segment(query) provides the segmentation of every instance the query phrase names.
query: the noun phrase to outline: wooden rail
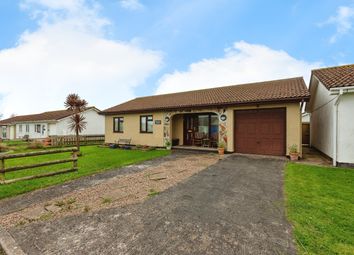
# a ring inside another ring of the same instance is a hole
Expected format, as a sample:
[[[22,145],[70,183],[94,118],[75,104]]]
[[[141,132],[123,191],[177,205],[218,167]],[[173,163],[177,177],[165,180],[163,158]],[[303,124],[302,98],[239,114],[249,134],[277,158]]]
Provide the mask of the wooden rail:
[[[78,152],[77,148],[65,148],[67,149],[62,149],[43,151],[24,153],[0,155],[0,184],[8,184],[24,180],[28,180],[57,175],[65,173],[78,171],[78,163],[77,165],[78,157]],[[71,158],[44,162],[28,165],[8,167],[5,167],[5,160],[18,158],[29,157],[53,154],[64,153],[67,152],[72,152]],[[41,167],[59,164],[68,163],[69,162],[73,163],[72,167],[68,169],[64,169],[52,172],[39,174],[30,176],[21,177],[19,178],[6,180],[5,174],[9,172],[19,171]]]
[[[50,144],[48,145],[55,146],[75,146],[76,144],[76,136],[75,136],[69,135],[71,136],[51,136],[50,139]],[[86,145],[103,144],[105,140],[105,136],[103,135],[81,135],[80,138],[80,144],[82,145]]]

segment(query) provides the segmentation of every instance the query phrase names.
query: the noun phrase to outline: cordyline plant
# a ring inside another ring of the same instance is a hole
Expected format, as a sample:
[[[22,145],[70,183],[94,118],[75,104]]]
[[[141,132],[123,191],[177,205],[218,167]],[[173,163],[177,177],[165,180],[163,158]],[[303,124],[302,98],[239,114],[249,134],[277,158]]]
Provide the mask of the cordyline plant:
[[[76,137],[76,145],[79,152],[80,154],[80,134],[86,127],[87,123],[85,120],[85,118],[82,113],[86,110],[88,104],[86,100],[82,99],[77,95],[79,94],[69,94],[66,99],[65,103],[64,104],[67,110],[69,110],[73,112],[74,113],[70,116],[70,120],[69,127],[72,131],[75,131]]]

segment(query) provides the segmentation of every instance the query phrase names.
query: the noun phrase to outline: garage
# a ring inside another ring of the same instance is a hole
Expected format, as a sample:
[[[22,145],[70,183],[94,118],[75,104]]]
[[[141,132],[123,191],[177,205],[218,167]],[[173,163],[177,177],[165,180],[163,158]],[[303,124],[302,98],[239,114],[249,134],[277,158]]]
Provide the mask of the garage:
[[[235,128],[234,142],[235,146],[235,151],[239,153],[270,155],[282,156],[286,154],[286,108],[278,108],[276,109],[266,109],[244,110],[238,110],[234,112]]]

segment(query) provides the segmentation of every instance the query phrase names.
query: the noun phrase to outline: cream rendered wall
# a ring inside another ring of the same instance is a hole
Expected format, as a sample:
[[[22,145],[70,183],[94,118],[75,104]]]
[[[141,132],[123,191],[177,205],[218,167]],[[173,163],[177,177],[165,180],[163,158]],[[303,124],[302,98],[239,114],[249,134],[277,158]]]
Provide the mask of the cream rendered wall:
[[[311,105],[309,110],[311,114],[310,119],[311,119],[310,132],[311,145],[330,157],[333,157],[333,114],[335,100],[334,100],[336,96],[331,95],[327,88],[314,77],[313,78],[313,86],[311,90]]]
[[[83,117],[84,116],[87,123],[86,127],[81,134],[82,135],[100,135],[104,134],[105,130],[104,126],[105,122],[105,118],[103,115],[99,115],[94,109],[89,109],[83,113]],[[75,133],[74,131],[70,130],[69,126],[70,124],[70,117],[66,117],[66,118],[59,120],[55,125],[50,127],[50,134],[53,135],[74,135]]]
[[[294,144],[298,145],[298,149],[300,153],[300,156],[302,156],[302,147],[300,146],[302,143],[301,138],[302,140],[301,114],[300,103],[287,103],[283,104],[274,104],[254,106],[249,106],[233,107],[227,108],[226,112],[227,114],[227,122],[228,136],[227,151],[232,152],[237,152],[234,148],[234,111],[237,110],[258,109],[279,108],[286,108],[286,146],[287,146],[286,150],[287,156],[289,153],[289,146]]]
[[[182,114],[176,114],[178,115],[174,115],[172,119],[172,139],[179,139],[179,145],[183,145],[184,136],[183,132],[184,126],[183,128],[183,123],[184,119]]]
[[[338,108],[338,133],[337,140],[338,138],[337,145],[338,150],[337,161],[341,163],[349,163],[354,164],[354,122],[353,118],[354,100],[354,92],[349,94],[343,94],[340,98]]]
[[[8,136],[10,140],[16,139],[15,138],[16,135],[15,130],[16,130],[15,125],[10,125],[8,130],[9,132]]]
[[[126,139],[132,139],[131,143],[135,145],[146,145],[160,147],[164,147],[163,121],[163,112],[157,113],[132,114],[114,115],[109,115],[105,116],[105,143],[114,143],[118,142],[119,138]],[[153,125],[153,133],[140,133],[140,115],[152,115],[154,124]],[[124,133],[113,133],[113,117],[124,117]],[[155,120],[160,120],[162,124],[155,124]]]

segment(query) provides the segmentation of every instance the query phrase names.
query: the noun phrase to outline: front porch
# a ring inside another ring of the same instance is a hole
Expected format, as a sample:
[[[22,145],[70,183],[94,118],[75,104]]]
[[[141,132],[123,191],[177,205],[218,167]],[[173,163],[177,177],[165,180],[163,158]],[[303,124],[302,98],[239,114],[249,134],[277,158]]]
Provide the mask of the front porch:
[[[219,116],[217,113],[209,112],[198,112],[196,113],[190,113],[176,114],[171,117],[171,122],[172,126],[171,131],[172,144],[173,148],[180,149],[198,150],[209,151],[216,151],[219,143]]]

